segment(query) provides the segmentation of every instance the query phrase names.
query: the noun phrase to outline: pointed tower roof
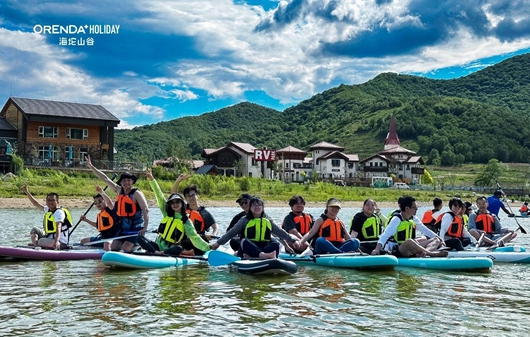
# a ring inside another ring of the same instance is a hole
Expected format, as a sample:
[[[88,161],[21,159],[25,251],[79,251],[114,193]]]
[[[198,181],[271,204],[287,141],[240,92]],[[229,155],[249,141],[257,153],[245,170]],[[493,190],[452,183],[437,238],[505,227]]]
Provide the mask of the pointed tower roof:
[[[395,125],[394,115],[391,116],[389,131],[385,140],[384,146],[384,150],[386,150],[399,146],[400,144]]]

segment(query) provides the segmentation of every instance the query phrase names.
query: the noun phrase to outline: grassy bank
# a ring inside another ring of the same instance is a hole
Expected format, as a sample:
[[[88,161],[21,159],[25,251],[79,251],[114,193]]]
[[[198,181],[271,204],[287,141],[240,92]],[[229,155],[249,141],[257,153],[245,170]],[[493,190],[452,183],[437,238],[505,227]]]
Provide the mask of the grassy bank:
[[[292,195],[298,194],[302,195],[309,201],[324,201],[331,197],[336,197],[345,201],[362,201],[367,198],[372,198],[378,201],[395,202],[399,196],[406,194],[413,195],[419,202],[429,203],[435,196],[447,200],[455,195],[469,201],[476,198],[475,194],[468,190],[447,190],[451,186],[473,186],[474,178],[484,165],[465,165],[461,167],[447,168],[428,168],[434,179],[437,190],[398,190],[389,188],[383,189],[356,187],[343,187],[328,183],[320,182],[303,185],[296,183],[285,184],[279,181],[272,181],[261,179],[244,177],[240,178],[196,175],[192,176],[180,186],[181,190],[188,184],[197,184],[201,190],[202,198],[206,200],[233,200],[242,192],[259,195],[266,200],[288,201]],[[90,172],[84,171],[76,171],[62,172],[57,170],[43,169],[25,169],[21,175],[1,182],[0,197],[11,198],[20,198],[24,197],[20,189],[24,182],[27,181],[31,192],[37,197],[43,197],[48,193],[54,191],[62,197],[74,198],[79,197],[87,198],[95,194],[95,185],[103,183]],[[508,164],[507,168],[500,180],[505,187],[526,185],[529,168],[529,164]],[[173,172],[155,170],[154,175],[157,177],[162,190],[168,193],[177,174]],[[145,177],[141,176],[136,185],[145,193],[148,199],[155,199]],[[439,185],[443,182],[446,190],[441,191]]]

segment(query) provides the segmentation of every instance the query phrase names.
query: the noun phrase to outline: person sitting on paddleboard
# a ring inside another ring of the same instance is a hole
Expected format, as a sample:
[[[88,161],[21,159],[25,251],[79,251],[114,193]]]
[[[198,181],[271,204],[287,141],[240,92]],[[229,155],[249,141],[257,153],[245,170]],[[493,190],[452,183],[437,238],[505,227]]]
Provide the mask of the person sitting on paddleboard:
[[[314,254],[338,254],[348,252],[353,252],[359,249],[360,243],[358,239],[352,239],[346,229],[344,222],[338,218],[338,214],[341,208],[340,200],[331,197],[326,204],[326,208],[319,218],[315,220],[314,224],[308,233],[306,233],[300,241],[301,244],[311,241],[311,245],[313,249]]]
[[[93,221],[87,218],[86,215],[81,215],[80,220],[85,222],[96,228],[100,233],[98,236],[83,238],[80,242],[81,245],[91,242],[93,242],[113,238],[120,232],[120,223],[118,218],[114,209],[114,204],[110,198],[99,185],[96,185],[96,189],[98,194],[93,197],[96,208],[100,211],[97,216],[96,221]],[[103,247],[104,250],[109,251],[111,246],[111,242],[103,242],[105,243],[94,244],[94,246]]]
[[[459,198],[452,198],[449,202],[450,211],[445,212],[441,220],[440,235],[444,240],[446,246],[458,251],[462,251],[467,246],[471,244],[475,245],[477,241],[468,231],[465,227],[462,216],[466,208],[464,202]]]
[[[86,165],[111,189],[117,194],[117,198],[115,204],[116,213],[120,219],[121,229],[120,236],[124,236],[130,234],[136,234],[143,236],[148,229],[149,221],[149,211],[147,201],[144,194],[138,189],[133,187],[137,180],[136,176],[128,172],[121,174],[119,180],[115,183],[104,173],[96,168],[91,162],[89,154],[85,158]],[[113,240],[111,246],[111,250],[115,251],[124,250],[126,253],[132,251],[137,243],[138,236],[131,237]]]
[[[353,238],[357,238],[360,242],[360,250],[364,253],[370,254],[376,246],[376,242],[373,240],[377,241],[384,228],[383,224],[387,223],[387,218],[381,214],[376,202],[372,199],[366,199],[363,204],[362,211],[358,213],[352,218],[350,232],[350,236]]]
[[[210,249],[208,243],[201,238],[196,231],[186,211],[186,204],[183,197],[177,193],[171,194],[167,201],[159,185],[150,172],[146,171],[146,176],[153,191],[163,218],[157,230],[158,236],[155,242],[149,240],[143,236],[138,238],[138,242],[142,248],[148,252],[160,255],[195,255],[194,249],[186,250],[181,243],[186,239],[190,241],[194,246],[201,251],[207,251]]]
[[[417,207],[415,199],[410,196],[402,196],[398,201],[401,212],[395,212],[390,219],[388,225],[379,239],[377,243],[376,248],[372,251],[371,255],[379,255],[382,248],[385,247],[385,250],[397,257],[414,257],[435,256],[447,256],[448,252],[436,250],[442,246],[443,242],[439,237],[422,223],[416,215]],[[422,240],[416,239],[416,229],[428,237],[428,239],[422,238]]]
[[[529,208],[528,207],[528,202],[524,202],[520,209],[519,208],[519,212],[522,214],[520,215],[528,215]]]
[[[476,199],[476,203],[478,210],[470,215],[468,223],[468,227],[470,234],[474,236],[477,240],[481,238],[482,233],[486,233],[481,241],[486,245],[495,246],[499,245],[501,246],[517,237],[517,233],[506,228],[502,228],[499,218],[488,210],[488,200],[485,196],[481,196]]]
[[[441,211],[443,207],[443,200],[437,197],[433,199],[433,208],[429,210],[426,211],[423,215],[422,219],[422,223],[433,232],[438,233],[439,231],[439,227],[435,227],[435,224],[439,216],[439,215],[444,212]]]
[[[280,227],[269,217],[264,213],[264,203],[262,199],[254,195],[249,202],[249,211],[245,217],[241,218],[235,226],[229,231],[218,239],[217,242],[210,245],[211,249],[215,250],[227,242],[232,238],[239,234],[241,237],[240,248],[237,255],[247,258],[255,258],[272,259],[278,256],[280,249],[280,244],[272,238],[273,234],[286,241],[294,244],[294,247],[299,247],[299,241]]]
[[[218,234],[218,226],[212,214],[203,206],[199,205],[198,201],[200,192],[198,186],[194,184],[192,184],[183,189],[183,194],[187,203],[186,210],[190,219],[194,225],[197,232],[206,242],[209,242],[210,238]],[[171,189],[171,193],[178,193],[178,188],[181,181],[190,177],[186,174],[180,174],[174,183]],[[183,247],[188,250],[192,249],[195,251],[195,255],[203,255],[205,251],[197,250],[189,240],[185,240],[183,243]],[[211,234],[206,234],[211,230]]]
[[[289,204],[291,208],[291,212],[285,217],[282,223],[282,228],[289,233],[300,239],[310,230],[314,223],[313,215],[304,213],[305,207],[305,201],[303,197],[299,195],[295,195],[290,199]],[[310,246],[307,242],[302,244],[299,249],[292,244],[288,244],[294,253],[300,254]]]
[[[227,233],[242,217],[246,216],[249,210],[249,200],[251,199],[251,195],[246,193],[242,193],[236,201],[239,205],[242,211],[233,217],[229,225],[226,230]],[[240,244],[240,239],[238,235],[230,240],[230,247],[235,251],[239,250]]]
[[[46,197],[46,206],[39,203],[28,190],[27,182],[22,186],[22,190],[34,206],[45,213],[44,218],[44,229],[35,227],[30,231],[31,243],[29,245],[58,250],[63,249],[68,249],[69,228],[72,226],[72,219],[69,211],[66,209],[59,206],[59,196],[55,193],[49,193]]]

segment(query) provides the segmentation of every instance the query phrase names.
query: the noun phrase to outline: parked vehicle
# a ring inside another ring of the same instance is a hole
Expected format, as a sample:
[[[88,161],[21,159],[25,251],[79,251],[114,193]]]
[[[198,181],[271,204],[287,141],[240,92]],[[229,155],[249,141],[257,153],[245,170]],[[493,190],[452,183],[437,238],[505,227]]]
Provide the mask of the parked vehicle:
[[[400,182],[396,183],[391,187],[398,189],[410,189],[410,187],[405,183],[398,183]]]

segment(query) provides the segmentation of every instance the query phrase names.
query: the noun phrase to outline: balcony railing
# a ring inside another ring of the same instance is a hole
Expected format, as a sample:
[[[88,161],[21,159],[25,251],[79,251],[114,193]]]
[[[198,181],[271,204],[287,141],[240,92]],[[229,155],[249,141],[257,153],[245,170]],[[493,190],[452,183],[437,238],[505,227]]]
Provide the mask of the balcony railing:
[[[49,159],[45,159],[27,158],[24,162],[25,166],[41,167],[45,168],[45,167],[81,169],[87,169],[86,162],[78,159],[72,159],[60,160],[54,161]],[[145,170],[145,166],[142,162],[120,161],[93,160],[92,162],[94,166],[101,170],[120,171],[124,171],[139,172]]]
[[[388,172],[388,167],[386,166],[364,166],[363,169],[366,172]]]
[[[424,168],[414,167],[411,168],[411,173],[414,174],[418,174],[423,175],[424,173]]]

